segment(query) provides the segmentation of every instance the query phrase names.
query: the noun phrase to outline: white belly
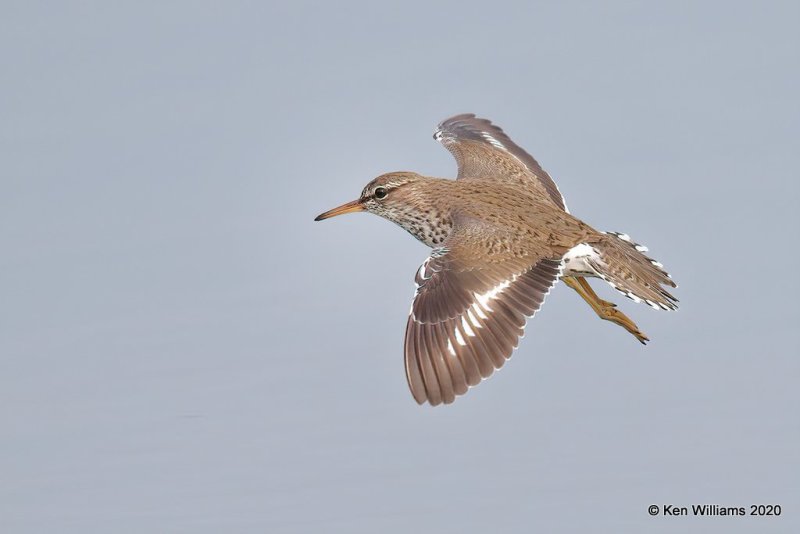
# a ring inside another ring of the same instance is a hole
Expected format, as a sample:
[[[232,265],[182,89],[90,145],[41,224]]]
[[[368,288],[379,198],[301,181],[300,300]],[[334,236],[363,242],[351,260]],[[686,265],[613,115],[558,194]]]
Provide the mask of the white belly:
[[[588,260],[591,259],[597,263],[600,262],[600,257],[597,251],[592,247],[585,243],[581,243],[568,251],[563,258],[563,276],[571,276],[594,277],[598,276],[597,271],[593,268]]]

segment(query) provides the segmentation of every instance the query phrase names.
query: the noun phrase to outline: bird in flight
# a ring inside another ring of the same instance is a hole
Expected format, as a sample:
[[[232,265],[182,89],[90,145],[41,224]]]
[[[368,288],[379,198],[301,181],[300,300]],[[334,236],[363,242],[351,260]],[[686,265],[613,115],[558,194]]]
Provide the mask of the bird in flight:
[[[455,157],[458,167],[457,180],[428,177],[412,172],[393,172],[377,177],[366,185],[358,199],[316,216],[317,221],[348,213],[368,211],[394,222],[433,250],[415,275],[416,291],[407,324],[404,350],[406,375],[413,398],[420,404],[448,404],[499,369],[511,355],[523,334],[526,321],[540,309],[546,296],[559,278],[577,292],[601,318],[620,325],[644,344],[649,340],[617,306],[596,296],[586,278],[600,278],[631,299],[664,310],[676,310],[678,300],[663,287],[677,287],[661,264],[645,255],[647,248],[635,243],[626,234],[597,231],[570,213],[554,181],[530,155],[514,143],[499,127],[472,114],[461,114],[441,122],[433,136]]]

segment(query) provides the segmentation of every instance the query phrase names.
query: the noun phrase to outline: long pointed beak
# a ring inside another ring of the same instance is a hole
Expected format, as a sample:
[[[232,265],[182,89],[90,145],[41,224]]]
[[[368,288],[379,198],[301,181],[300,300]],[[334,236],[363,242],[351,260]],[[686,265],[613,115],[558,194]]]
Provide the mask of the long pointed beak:
[[[362,203],[361,198],[344,204],[338,207],[334,208],[319,215],[313,220],[319,221],[343,214],[365,211],[365,209]]]

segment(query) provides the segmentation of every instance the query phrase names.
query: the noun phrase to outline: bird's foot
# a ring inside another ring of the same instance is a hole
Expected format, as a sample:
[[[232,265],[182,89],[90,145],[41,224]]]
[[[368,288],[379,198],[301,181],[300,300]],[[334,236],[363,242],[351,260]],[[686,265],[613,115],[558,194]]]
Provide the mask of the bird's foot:
[[[616,308],[615,304],[605,301],[601,301],[601,304],[599,314],[603,319],[610,321],[622,327],[634,336],[639,341],[644,345],[650,340],[638,327],[635,323],[620,310]]]
[[[577,292],[591,307],[600,318],[610,321],[622,327],[637,338],[642,344],[646,344],[649,339],[644,333],[640,331],[636,324],[621,311],[617,309],[617,305],[613,303],[600,298],[592,289],[587,280],[582,277],[576,277],[568,276],[561,279],[566,284]]]

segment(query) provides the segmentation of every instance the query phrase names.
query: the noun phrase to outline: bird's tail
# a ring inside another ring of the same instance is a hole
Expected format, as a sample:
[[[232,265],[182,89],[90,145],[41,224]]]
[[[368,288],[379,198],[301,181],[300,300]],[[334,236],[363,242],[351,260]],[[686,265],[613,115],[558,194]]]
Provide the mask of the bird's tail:
[[[645,255],[647,248],[632,241],[628,235],[612,232],[600,233],[598,241],[591,244],[599,254],[590,260],[597,273],[613,287],[636,302],[644,301],[654,309],[677,310],[677,299],[661,286],[678,287],[664,269],[662,264]]]

